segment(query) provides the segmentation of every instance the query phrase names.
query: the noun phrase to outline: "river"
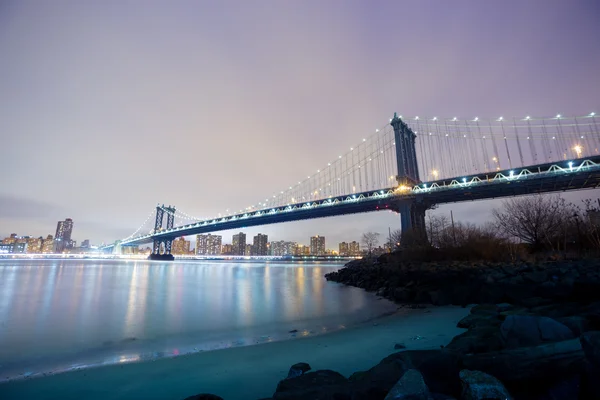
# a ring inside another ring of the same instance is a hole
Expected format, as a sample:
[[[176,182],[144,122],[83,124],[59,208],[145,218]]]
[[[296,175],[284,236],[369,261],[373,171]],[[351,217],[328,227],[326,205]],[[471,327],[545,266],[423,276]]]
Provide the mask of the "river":
[[[155,359],[196,352],[311,336],[346,328],[396,310],[394,305],[362,290],[325,281],[324,274],[340,268],[342,264],[220,261],[177,261],[169,263],[117,260],[1,260],[0,265],[0,382],[9,380],[94,366]]]

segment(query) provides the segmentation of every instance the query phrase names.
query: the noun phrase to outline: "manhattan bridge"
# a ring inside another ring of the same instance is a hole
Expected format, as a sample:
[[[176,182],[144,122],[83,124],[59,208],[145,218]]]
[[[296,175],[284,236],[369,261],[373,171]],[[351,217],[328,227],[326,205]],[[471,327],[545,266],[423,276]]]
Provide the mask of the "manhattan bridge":
[[[498,118],[471,118],[405,117],[395,114],[388,124],[378,129],[342,154],[337,155],[319,169],[312,171],[292,185],[271,193],[251,206],[211,218],[194,217],[173,206],[157,205],[142,225],[129,236],[102,248],[106,251],[118,252],[122,246],[137,246],[148,243],[154,244],[150,259],[172,259],[171,250],[173,240],[178,237],[246,227],[380,210],[391,210],[399,213],[402,234],[425,234],[425,211],[439,204],[540,193],[600,187],[600,136],[598,116],[593,112],[585,115],[573,116]]]

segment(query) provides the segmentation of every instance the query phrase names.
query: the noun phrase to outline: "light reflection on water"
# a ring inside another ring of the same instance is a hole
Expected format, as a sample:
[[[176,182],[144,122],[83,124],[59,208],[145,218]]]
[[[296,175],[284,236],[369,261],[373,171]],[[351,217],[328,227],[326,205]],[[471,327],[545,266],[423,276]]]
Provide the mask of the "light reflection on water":
[[[8,260],[0,262],[0,381],[27,373],[37,373],[80,366],[134,361],[189,352],[265,342],[322,333],[361,322],[395,309],[393,305],[361,290],[327,282],[322,275],[341,265],[316,264],[215,262],[210,261],[162,263],[140,261],[50,260]],[[289,330],[299,331],[292,335]]]

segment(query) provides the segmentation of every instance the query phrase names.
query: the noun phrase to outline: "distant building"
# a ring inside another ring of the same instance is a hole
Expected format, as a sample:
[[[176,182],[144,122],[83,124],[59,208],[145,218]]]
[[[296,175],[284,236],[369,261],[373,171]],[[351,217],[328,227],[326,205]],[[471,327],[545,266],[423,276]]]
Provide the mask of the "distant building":
[[[15,243],[17,239],[17,235],[16,233],[12,233],[10,236],[3,239],[2,244],[7,244],[11,245]]]
[[[268,253],[267,254],[268,246],[267,247],[268,239],[268,235],[262,234],[260,233],[255,236],[254,235],[253,242],[252,255],[262,256],[266,256]]]
[[[73,222],[71,218],[67,218],[63,221],[58,221],[57,226],[56,232],[54,240],[55,244],[55,253],[62,253],[68,246],[72,247],[71,237],[73,228]]]
[[[297,244],[293,249],[293,255],[298,256],[307,256],[311,254],[310,250],[310,246],[299,244]]]
[[[226,255],[233,255],[233,245],[231,244],[223,244],[222,247],[221,254]]]
[[[348,243],[344,242],[340,242],[342,243],[339,243],[339,255],[342,256],[348,256],[349,254],[349,248]]]
[[[12,253],[18,254],[22,254],[27,252],[27,242],[17,242],[12,245],[13,246]]]
[[[246,234],[241,232],[233,236],[232,241],[233,250],[232,254],[235,255],[245,255],[246,251]]]
[[[39,238],[28,238],[27,241],[27,253],[33,254],[42,253],[43,238],[41,237],[37,237]]]
[[[325,255],[325,237],[317,235],[310,238],[310,254],[319,256],[321,255]]]
[[[207,235],[196,235],[196,255],[217,255],[221,254],[222,236],[209,234]]]
[[[2,242],[1,244],[0,242],[0,254],[4,254],[11,253],[13,252],[13,248],[14,244],[12,243],[6,243]]]
[[[82,248],[89,248],[90,246],[89,239],[85,239],[87,240],[83,240],[80,246]]]
[[[247,244],[245,248],[244,254],[242,255],[249,256],[253,255],[254,250],[253,249],[253,245],[249,244]]]
[[[356,241],[353,241],[348,244],[349,249],[349,256],[360,256],[360,244]]]
[[[190,254],[190,248],[191,242],[186,240],[185,241],[185,237],[181,237],[173,241],[172,247],[171,254],[176,255],[186,255]]]
[[[44,238],[42,244],[42,253],[49,254],[54,252],[54,240],[52,235],[48,235],[45,240]]]
[[[274,256],[290,256],[295,254],[294,251],[297,243],[289,241],[278,241],[270,243],[270,254]]]

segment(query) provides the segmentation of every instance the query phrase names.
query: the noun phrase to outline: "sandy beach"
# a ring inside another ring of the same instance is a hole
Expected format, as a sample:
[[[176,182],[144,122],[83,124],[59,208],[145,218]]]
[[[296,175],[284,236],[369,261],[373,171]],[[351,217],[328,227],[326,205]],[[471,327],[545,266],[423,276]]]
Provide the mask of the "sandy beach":
[[[227,400],[246,399],[257,399],[271,396],[274,392],[278,382],[286,376],[290,365],[299,362],[308,362],[314,370],[331,369],[348,376],[357,371],[368,369],[393,352],[395,343],[404,343],[408,349],[433,349],[449,343],[454,336],[465,330],[456,328],[456,322],[469,313],[469,308],[453,307],[439,307],[426,309],[400,309],[396,314],[378,319],[356,327],[318,336],[185,355],[153,361],[115,365],[68,372],[51,376],[15,381],[0,385],[0,398],[6,400],[31,398],[65,400],[69,399],[104,400],[131,399],[180,399],[203,392],[216,394]]]

